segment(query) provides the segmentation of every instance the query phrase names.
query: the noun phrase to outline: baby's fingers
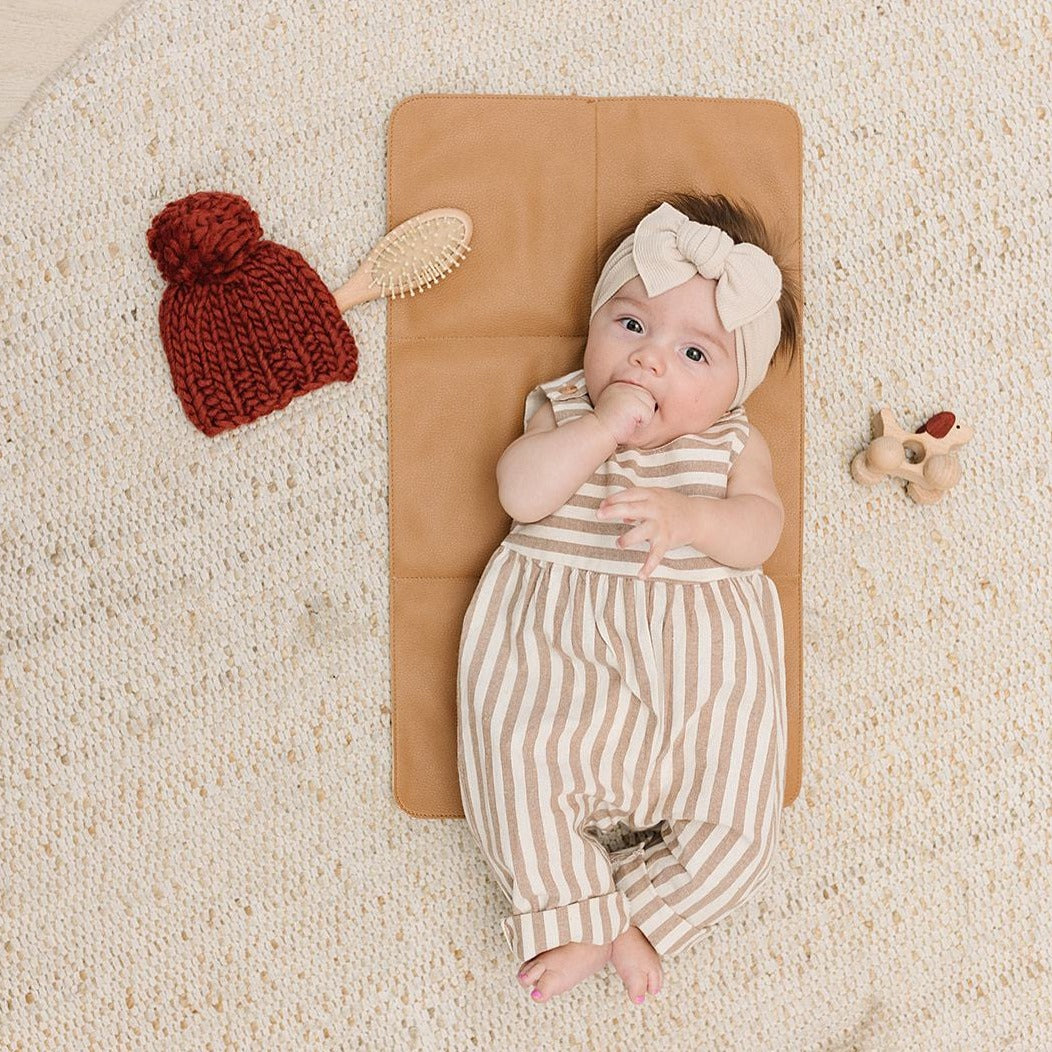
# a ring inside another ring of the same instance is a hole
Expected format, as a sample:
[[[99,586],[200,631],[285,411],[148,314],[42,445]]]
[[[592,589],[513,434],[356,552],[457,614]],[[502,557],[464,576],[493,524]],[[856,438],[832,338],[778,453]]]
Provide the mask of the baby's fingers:
[[[642,568],[637,575],[638,578],[644,579],[650,576],[660,563],[666,548],[652,543],[650,550]]]
[[[621,535],[618,539],[617,543],[619,547],[625,548],[638,543],[649,543],[646,535],[647,531],[647,523],[641,523]],[[624,521],[637,521],[623,515]]]

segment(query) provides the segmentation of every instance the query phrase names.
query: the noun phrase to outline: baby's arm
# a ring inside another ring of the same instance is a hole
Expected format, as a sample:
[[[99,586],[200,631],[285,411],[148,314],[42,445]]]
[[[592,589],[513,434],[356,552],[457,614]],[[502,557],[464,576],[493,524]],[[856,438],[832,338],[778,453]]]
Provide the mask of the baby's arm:
[[[735,461],[728,476],[727,498],[689,497],[686,505],[691,515],[690,544],[717,561],[736,568],[750,568],[760,566],[772,555],[779,542],[784,522],[784,509],[774,482],[771,456],[766,441],[754,427],[750,426],[750,434],[745,446]]]
[[[545,401],[529,420],[525,433],[509,445],[498,462],[496,470],[500,503],[513,520],[524,523],[537,521],[561,507],[617,448],[617,441],[592,411],[557,426],[550,402]]]

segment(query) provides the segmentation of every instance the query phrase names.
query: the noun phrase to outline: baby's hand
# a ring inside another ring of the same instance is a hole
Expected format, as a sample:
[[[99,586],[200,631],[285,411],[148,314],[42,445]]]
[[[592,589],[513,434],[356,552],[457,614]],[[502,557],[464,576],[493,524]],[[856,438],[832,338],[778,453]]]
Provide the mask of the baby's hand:
[[[666,551],[691,543],[693,518],[696,511],[690,497],[678,491],[665,488],[629,487],[603,499],[597,510],[597,517],[603,520],[622,520],[640,523],[618,538],[618,546],[624,548],[641,541],[649,541],[650,550],[646,560],[636,577],[647,578],[659,564]]]
[[[601,394],[594,408],[594,412],[620,445],[627,443],[635,432],[646,425],[652,418],[656,410],[656,404],[650,394],[645,389],[625,382],[615,381],[607,386]]]

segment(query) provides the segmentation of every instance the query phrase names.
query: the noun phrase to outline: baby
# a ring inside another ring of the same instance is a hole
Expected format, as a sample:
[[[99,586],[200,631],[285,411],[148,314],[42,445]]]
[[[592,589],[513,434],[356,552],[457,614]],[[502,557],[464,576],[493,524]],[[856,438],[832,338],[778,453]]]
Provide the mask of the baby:
[[[526,400],[525,432],[506,449],[497,466],[499,499],[515,523],[487,564],[464,617],[458,663],[458,769],[467,825],[512,907],[502,929],[520,964],[518,981],[537,1001],[546,1001],[612,962],[635,1003],[662,987],[661,958],[677,955],[763,886],[775,854],[784,786],[786,727],[783,631],[778,593],[761,567],[778,545],[784,519],[767,442],[747,421],[743,401],[763,380],[776,349],[793,346],[799,322],[798,295],[766,249],[770,237],[754,213],[721,197],[675,194],[617,235],[594,290],[583,368],[534,387]],[[612,853],[594,835],[620,825],[644,838]]]

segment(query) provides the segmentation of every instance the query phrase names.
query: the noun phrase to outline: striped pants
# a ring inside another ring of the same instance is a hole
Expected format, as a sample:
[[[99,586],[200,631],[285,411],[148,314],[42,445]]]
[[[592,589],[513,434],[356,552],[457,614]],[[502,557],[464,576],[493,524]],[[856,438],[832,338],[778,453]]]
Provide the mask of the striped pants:
[[[532,557],[501,545],[490,559],[464,617],[458,662],[458,771],[467,825],[512,907],[501,928],[512,950],[522,961],[567,942],[608,943],[635,924],[661,956],[672,957],[699,940],[707,928],[757,893],[769,873],[778,838],[786,759],[784,648],[780,605],[774,583],[760,572],[698,584],[596,572]],[[594,834],[619,824],[640,832],[656,826],[649,840],[610,854]]]

